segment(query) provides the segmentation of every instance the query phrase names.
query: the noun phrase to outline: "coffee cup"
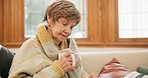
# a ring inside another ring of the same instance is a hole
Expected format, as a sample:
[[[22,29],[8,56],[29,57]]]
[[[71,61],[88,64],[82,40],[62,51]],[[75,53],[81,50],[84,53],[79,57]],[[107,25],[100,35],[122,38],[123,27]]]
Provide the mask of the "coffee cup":
[[[76,53],[72,53],[74,54],[70,54],[70,56],[72,59],[72,66],[75,66],[78,60],[78,54]],[[58,54],[58,59],[66,53],[67,51],[59,53]]]

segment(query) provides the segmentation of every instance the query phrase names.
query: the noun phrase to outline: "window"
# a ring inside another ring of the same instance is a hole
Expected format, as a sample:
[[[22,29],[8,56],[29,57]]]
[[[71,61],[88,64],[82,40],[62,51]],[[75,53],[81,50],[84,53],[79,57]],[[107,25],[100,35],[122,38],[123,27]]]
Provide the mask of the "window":
[[[148,21],[147,23],[148,17],[148,8],[147,10],[148,5],[146,4],[148,4],[148,0],[118,0],[118,3],[119,7],[118,5],[119,23],[119,37],[122,38],[148,38]]]
[[[52,2],[54,1],[52,0],[35,0],[37,1],[29,0],[25,0],[25,37],[27,37],[27,38],[31,36],[32,35],[34,35],[36,31],[35,32],[36,26],[40,23],[41,23],[42,20],[44,15],[44,11],[48,5]],[[86,9],[87,5],[87,0],[69,0],[74,3],[79,11],[80,11],[81,15],[81,21],[74,29],[74,31],[73,31],[71,36],[75,38],[86,38],[87,36],[87,21],[86,23],[87,19],[87,9],[86,11],[87,7]]]
[[[120,13],[122,14],[118,8],[119,5],[119,9],[120,8],[119,0],[87,0],[87,1],[88,2],[86,2],[87,6],[82,6],[88,10],[85,11],[87,12],[83,14],[88,16],[85,18],[88,18],[84,23],[81,28],[84,29],[83,26],[85,26],[85,22],[86,22],[87,27],[87,31],[83,30],[87,33],[87,36],[82,38],[77,38],[75,39],[79,47],[148,47],[148,38],[145,37],[145,35],[143,35],[143,38],[132,36],[119,36],[121,27],[119,27],[122,22],[120,20],[121,16]],[[2,16],[2,18],[0,18],[0,30],[3,30],[1,31],[0,32],[0,44],[1,44],[7,47],[20,47],[24,41],[28,39],[27,37],[26,39],[24,34],[25,28],[25,11],[24,5],[25,7],[25,0],[0,0],[2,5],[0,5],[0,16]],[[136,0],[123,0],[122,4],[123,3],[127,1],[138,1]],[[37,11],[32,10],[34,11],[33,12],[37,14],[42,14]],[[148,24],[146,23],[148,22],[143,21],[140,22]],[[34,25],[39,23],[32,24],[31,22],[27,24],[31,24]],[[143,6],[148,2],[143,2],[146,3],[141,5]],[[76,0],[79,1],[86,1],[85,0]],[[36,18],[39,18],[43,16],[37,15],[40,16]],[[145,0],[138,0],[141,1],[147,1]],[[142,24],[143,28],[145,24]],[[141,12],[141,13],[146,15],[146,14]],[[124,25],[126,24],[122,25],[120,26],[126,26]],[[38,8],[36,9],[40,9],[42,8]],[[142,20],[144,20],[143,17]],[[129,23],[132,24],[134,23]],[[29,0],[31,1],[33,0]],[[45,0],[41,0],[43,1]],[[74,0],[70,0],[72,1]]]

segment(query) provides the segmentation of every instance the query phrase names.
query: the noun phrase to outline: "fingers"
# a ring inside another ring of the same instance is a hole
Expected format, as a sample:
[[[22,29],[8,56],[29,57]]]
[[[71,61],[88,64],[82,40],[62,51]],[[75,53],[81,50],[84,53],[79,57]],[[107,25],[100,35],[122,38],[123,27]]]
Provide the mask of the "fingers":
[[[68,52],[66,53],[62,56],[59,58],[60,59],[54,62],[57,63],[65,73],[69,71],[73,71],[74,69],[74,67],[72,65],[72,59],[70,55],[71,54],[73,53]]]
[[[91,73],[89,76],[89,78],[97,78],[97,75],[95,73]]]
[[[74,69],[74,67],[70,65],[73,63],[67,63],[63,65],[63,71],[68,72],[69,71],[73,71]]]
[[[63,58],[61,59],[60,60],[62,65],[71,65],[72,63],[72,59],[70,58]]]
[[[62,56],[69,57],[71,57],[69,56],[73,53],[71,52],[67,52]]]
[[[70,62],[66,60],[58,60],[59,62],[58,63],[61,68],[62,68],[65,73],[69,71],[73,71],[74,69],[73,65],[72,67],[72,62]]]
[[[72,59],[71,54],[75,54],[74,53],[73,51],[69,49],[65,49],[63,53],[59,54],[59,58],[56,62],[61,68],[65,73],[69,71],[73,71],[75,69],[73,65],[72,67]],[[79,64],[78,63],[78,65],[79,65]]]

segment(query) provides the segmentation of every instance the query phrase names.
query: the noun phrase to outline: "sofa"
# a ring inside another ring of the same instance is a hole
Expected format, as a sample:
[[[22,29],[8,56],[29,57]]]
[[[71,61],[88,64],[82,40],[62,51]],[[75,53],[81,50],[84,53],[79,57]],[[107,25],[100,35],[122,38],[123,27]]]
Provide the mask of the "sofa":
[[[129,69],[130,69],[131,73],[132,71],[136,71],[137,67],[141,66],[145,66],[148,67],[148,49],[125,49],[127,50],[123,49],[118,49],[120,48],[112,50],[112,48],[110,49],[105,49],[107,50],[88,48],[83,48],[85,49],[80,49],[80,53],[79,51],[82,60],[82,64],[83,68],[86,72],[90,73],[94,72],[93,73],[99,74],[103,67],[108,63],[114,58],[118,59],[118,60],[121,64]],[[12,52],[15,52],[19,49],[8,49]],[[116,77],[109,77],[112,78],[118,78]],[[102,78],[104,78],[103,76]],[[121,78],[120,76],[119,78]]]
[[[82,58],[82,65],[85,71],[89,73],[93,72],[94,73],[98,74],[105,65],[106,64],[111,61],[111,59],[115,57],[116,58],[117,58],[120,63],[128,68],[132,71],[136,71],[137,67],[142,66],[147,66],[148,68],[148,50],[139,50],[135,51],[100,51],[96,52],[98,51],[92,52],[93,51],[89,52],[81,52],[80,54]]]

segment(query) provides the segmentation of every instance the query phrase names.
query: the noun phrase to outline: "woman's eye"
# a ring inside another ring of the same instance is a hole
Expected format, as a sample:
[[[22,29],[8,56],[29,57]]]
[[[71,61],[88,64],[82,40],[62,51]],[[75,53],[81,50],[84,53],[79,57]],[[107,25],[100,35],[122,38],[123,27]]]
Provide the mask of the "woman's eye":
[[[62,24],[65,26],[67,26],[67,24],[65,23]]]
[[[75,27],[73,26],[69,27],[72,29]]]

